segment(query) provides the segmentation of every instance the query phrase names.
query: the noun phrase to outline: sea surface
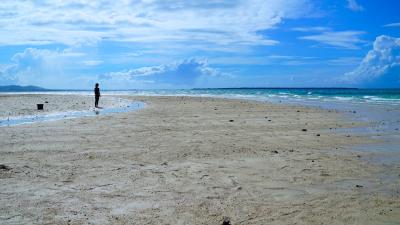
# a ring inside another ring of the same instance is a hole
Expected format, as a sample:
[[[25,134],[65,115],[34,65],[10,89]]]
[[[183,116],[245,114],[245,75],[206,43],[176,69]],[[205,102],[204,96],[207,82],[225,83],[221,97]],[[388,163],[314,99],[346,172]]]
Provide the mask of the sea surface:
[[[256,100],[277,102],[278,101],[284,101],[290,103],[300,101],[298,102],[304,103],[304,101],[311,102],[317,101],[320,102],[349,102],[366,103],[390,105],[400,105],[400,89],[364,89],[342,88],[212,88],[206,89],[178,89],[136,90],[102,90],[102,94],[113,95],[144,95],[157,96],[161,95],[178,96],[194,96],[235,98]],[[0,92],[0,93],[15,94],[36,94],[40,93],[47,94],[81,94],[88,95],[92,94],[92,91],[62,91],[26,92]]]

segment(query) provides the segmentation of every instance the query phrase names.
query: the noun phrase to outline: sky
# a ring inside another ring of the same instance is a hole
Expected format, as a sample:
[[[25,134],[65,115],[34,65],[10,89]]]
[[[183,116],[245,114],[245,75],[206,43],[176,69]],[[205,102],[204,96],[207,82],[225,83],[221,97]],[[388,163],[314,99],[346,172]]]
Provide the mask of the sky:
[[[0,85],[34,85],[47,88],[70,89],[92,89],[97,81],[102,89],[164,89],[236,87],[347,87],[370,88],[400,88],[400,1],[393,0],[190,0],[34,0],[0,0]]]

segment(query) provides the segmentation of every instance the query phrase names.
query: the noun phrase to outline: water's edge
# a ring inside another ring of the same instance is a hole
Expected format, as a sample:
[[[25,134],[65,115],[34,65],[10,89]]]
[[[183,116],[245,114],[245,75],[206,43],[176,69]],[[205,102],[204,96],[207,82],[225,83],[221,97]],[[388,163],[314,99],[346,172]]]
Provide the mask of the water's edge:
[[[53,121],[65,119],[70,119],[82,117],[86,117],[110,114],[135,111],[141,109],[145,107],[145,103],[137,101],[132,102],[125,106],[108,108],[96,109],[80,111],[62,112],[51,113],[40,115],[34,115],[17,117],[13,117],[5,119],[0,120],[0,127],[13,126],[38,122]]]

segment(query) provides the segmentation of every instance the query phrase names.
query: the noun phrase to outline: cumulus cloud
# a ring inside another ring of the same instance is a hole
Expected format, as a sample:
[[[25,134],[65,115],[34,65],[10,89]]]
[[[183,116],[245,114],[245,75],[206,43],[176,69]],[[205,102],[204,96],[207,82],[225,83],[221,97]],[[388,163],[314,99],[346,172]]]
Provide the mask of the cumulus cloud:
[[[11,63],[0,71],[0,81],[2,85],[6,84],[35,85],[57,88],[58,87],[68,87],[67,84],[71,88],[82,88],[78,87],[80,83],[72,82],[73,79],[71,75],[77,75],[76,71],[77,71],[83,66],[81,62],[85,54],[68,50],[53,50],[33,48],[27,48],[22,52],[16,53],[11,59]]]
[[[40,50],[32,48],[28,48],[23,52],[15,54],[12,58],[12,64],[6,66],[4,70],[0,71],[1,83],[3,84],[20,83],[24,83],[25,75],[29,74],[33,74],[37,72],[38,68],[40,68],[43,64],[42,55],[49,53],[49,51],[45,50]]]
[[[319,42],[323,44],[332,46],[337,47],[351,49],[357,49],[358,47],[357,45],[365,42],[360,37],[361,35],[365,33],[366,32],[360,31],[332,31],[328,32],[324,32],[320,34],[299,37],[299,39],[308,40]]]
[[[347,83],[363,86],[370,87],[400,87],[400,38],[396,38],[388,36],[382,35],[383,36],[378,36],[374,42],[373,47],[364,58],[356,69],[351,72],[345,74],[343,81]]]
[[[218,79],[222,77],[229,77],[228,75],[219,71],[219,70],[208,65],[206,60],[188,59],[180,62],[149,67],[144,67],[122,71],[109,73],[99,76],[100,81],[105,84],[111,86],[115,85],[115,83],[124,83],[130,85],[131,88],[140,85],[145,85],[141,88],[151,83],[152,87],[181,88],[201,86],[207,83],[208,79]],[[128,87],[124,85],[124,88],[129,88]],[[110,85],[111,82],[114,85]]]
[[[99,60],[87,59],[85,54],[68,49],[62,50],[53,50],[33,48],[28,48],[23,51],[15,54],[11,60],[11,64],[0,66],[0,85],[16,84],[23,85],[35,85],[52,88],[73,89],[85,89],[92,86],[96,81],[102,83],[102,88],[115,89],[152,88],[186,88],[219,85],[222,80],[229,78],[229,75],[209,65],[206,60],[189,59],[174,63],[151,66],[112,72],[106,72],[99,75],[95,72],[87,73],[88,67],[99,66],[104,62]]]
[[[312,13],[312,6],[310,0],[289,0],[285,1],[277,0],[213,0],[205,1],[167,0],[131,0],[119,1],[103,0],[99,1],[83,0],[45,0],[41,1],[31,0],[24,1],[2,0],[0,10],[0,45],[8,45],[31,44],[39,45],[43,44],[60,43],[68,45],[78,45],[84,43],[95,43],[102,40],[113,41],[124,41],[144,43],[161,42],[203,42],[219,45],[272,45],[278,42],[259,34],[257,31],[271,29],[284,19],[289,18],[309,17]]]
[[[4,68],[1,68],[0,71],[0,85],[9,85],[14,84],[17,82],[17,78],[14,72],[15,71],[15,67],[12,65],[10,66],[4,66]]]
[[[348,4],[347,6],[350,10],[355,11],[363,11],[364,9],[364,7],[359,4],[358,4],[356,0],[347,0]]]

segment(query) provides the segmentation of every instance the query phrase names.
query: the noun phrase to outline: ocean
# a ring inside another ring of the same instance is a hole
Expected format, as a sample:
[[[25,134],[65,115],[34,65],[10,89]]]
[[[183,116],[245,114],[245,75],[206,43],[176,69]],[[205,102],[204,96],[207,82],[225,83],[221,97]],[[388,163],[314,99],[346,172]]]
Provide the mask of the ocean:
[[[367,89],[345,88],[203,88],[197,89],[170,89],[126,90],[102,90],[102,94],[115,94],[119,95],[123,94],[136,95],[161,95],[184,96],[205,96],[235,98],[241,98],[259,100],[266,100],[273,101],[286,99],[291,101],[300,100],[340,101],[346,101],[389,104],[400,104],[400,89]],[[36,93],[81,94],[92,94],[92,90],[87,91],[61,90],[59,91],[24,92],[0,92],[10,94],[15,93],[19,94]]]

